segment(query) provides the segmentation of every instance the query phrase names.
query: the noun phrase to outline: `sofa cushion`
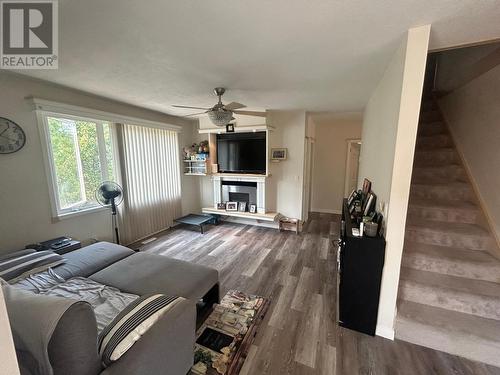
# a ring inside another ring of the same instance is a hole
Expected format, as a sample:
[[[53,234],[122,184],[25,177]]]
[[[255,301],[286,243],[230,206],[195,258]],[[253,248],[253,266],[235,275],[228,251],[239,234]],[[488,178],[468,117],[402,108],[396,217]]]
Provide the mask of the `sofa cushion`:
[[[103,284],[114,286],[122,291],[139,295],[161,293],[167,295],[175,295],[195,300],[202,298],[218,281],[218,271],[208,267],[180,260],[158,255],[145,253],[136,253],[113,264],[99,272],[89,277],[94,280]]]
[[[193,362],[193,350],[195,343],[196,317],[196,309],[194,301],[182,299],[165,314],[118,360],[102,371],[100,375],[117,375],[160,374],[168,375],[188,374]]]
[[[66,280],[73,277],[87,277],[92,274],[99,271],[113,263],[118,261],[135,253],[133,250],[123,246],[107,242],[99,242],[68,253],[61,256],[67,261],[64,264],[54,268],[54,271],[60,276]]]
[[[101,369],[101,365],[96,345],[97,330],[96,327],[96,319],[92,307],[83,300],[72,305],[63,315],[59,321],[51,337],[48,347],[48,352],[54,375],[80,375],[97,374]]]
[[[98,342],[98,350],[102,360],[103,365],[106,367],[117,360],[131,348],[134,343],[140,339],[168,310],[184,299],[180,297],[169,297],[162,294],[144,296],[134,301],[118,314],[112,322],[101,332]]]
[[[16,256],[0,261],[0,275],[3,279],[12,283],[24,277],[40,272],[44,271],[51,267],[56,266],[66,261],[61,256],[51,251],[41,251],[39,252],[29,253]]]
[[[1,280],[8,314],[19,363],[26,373],[35,374],[72,374],[79,375],[97,373],[100,367],[96,344],[97,340],[97,331],[95,318],[90,303],[52,296],[36,294],[13,287]]]

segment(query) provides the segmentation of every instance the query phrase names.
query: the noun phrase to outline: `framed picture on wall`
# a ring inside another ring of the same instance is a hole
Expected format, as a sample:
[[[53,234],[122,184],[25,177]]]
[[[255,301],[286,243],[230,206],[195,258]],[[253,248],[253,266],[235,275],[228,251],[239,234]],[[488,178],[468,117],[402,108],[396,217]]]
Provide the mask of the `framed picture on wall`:
[[[287,158],[287,148],[272,148],[271,151],[271,159],[279,161],[280,160],[286,160]]]

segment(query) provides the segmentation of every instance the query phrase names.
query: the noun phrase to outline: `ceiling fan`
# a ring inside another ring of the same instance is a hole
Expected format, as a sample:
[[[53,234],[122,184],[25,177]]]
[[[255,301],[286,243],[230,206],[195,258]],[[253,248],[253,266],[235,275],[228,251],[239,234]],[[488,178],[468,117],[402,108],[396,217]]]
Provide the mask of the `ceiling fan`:
[[[222,104],[221,96],[225,93],[226,89],[221,87],[214,88],[214,92],[218,97],[218,103],[210,108],[195,107],[191,106],[174,105],[172,107],[194,109],[200,109],[205,111],[187,115],[188,116],[193,116],[203,114],[207,114],[214,125],[223,127],[230,123],[234,119],[233,114],[266,117],[266,112],[250,111],[239,110],[247,106],[236,102],[232,102],[226,105]]]

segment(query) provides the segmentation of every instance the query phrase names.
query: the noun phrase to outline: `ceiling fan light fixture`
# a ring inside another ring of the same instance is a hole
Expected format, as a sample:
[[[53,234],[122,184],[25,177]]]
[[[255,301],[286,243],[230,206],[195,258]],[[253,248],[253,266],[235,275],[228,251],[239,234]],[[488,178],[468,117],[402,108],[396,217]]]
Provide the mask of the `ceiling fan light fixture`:
[[[208,115],[213,124],[220,127],[225,127],[228,123],[232,121],[233,117],[233,115],[232,111],[230,111],[222,109],[216,109],[218,110],[213,110],[208,112]]]

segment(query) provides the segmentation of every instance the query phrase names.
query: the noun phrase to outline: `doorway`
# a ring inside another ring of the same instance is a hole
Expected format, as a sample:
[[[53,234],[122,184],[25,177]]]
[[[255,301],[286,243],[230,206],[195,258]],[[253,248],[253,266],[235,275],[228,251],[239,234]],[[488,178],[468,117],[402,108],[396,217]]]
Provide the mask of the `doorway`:
[[[313,159],[314,151],[314,140],[310,137],[306,137],[305,142],[304,169],[303,193],[302,202],[302,221],[307,222],[309,218],[309,213],[311,209],[312,183],[313,165],[314,157]]]
[[[348,197],[351,192],[357,188],[358,175],[359,165],[360,152],[361,148],[361,139],[351,139],[347,141],[347,149],[346,166],[345,183],[344,196]]]

